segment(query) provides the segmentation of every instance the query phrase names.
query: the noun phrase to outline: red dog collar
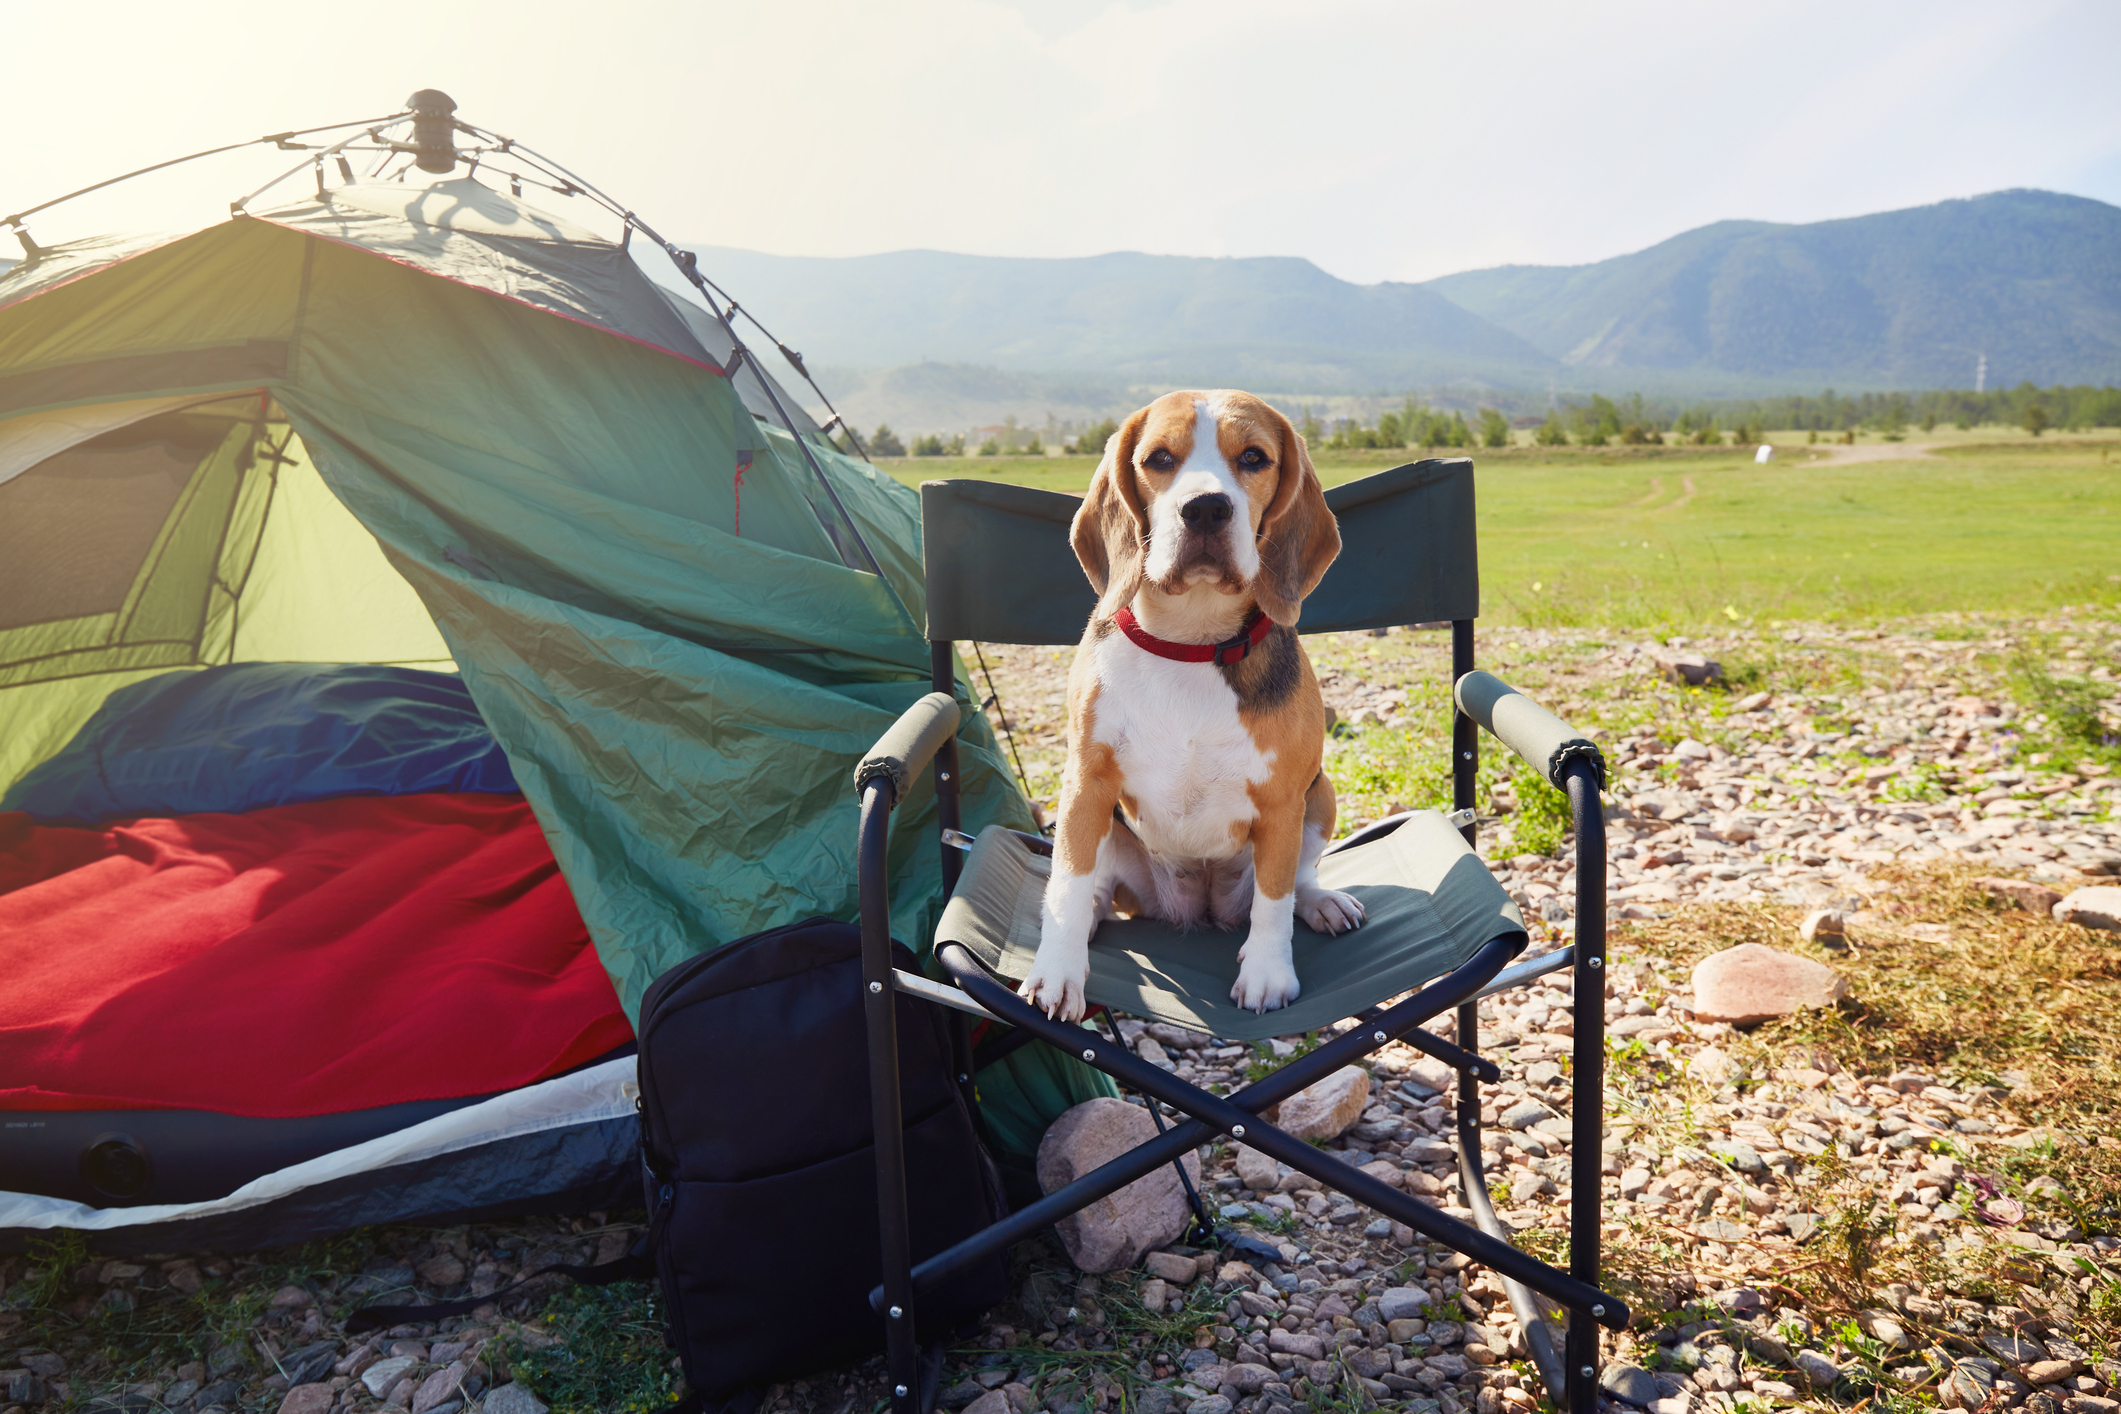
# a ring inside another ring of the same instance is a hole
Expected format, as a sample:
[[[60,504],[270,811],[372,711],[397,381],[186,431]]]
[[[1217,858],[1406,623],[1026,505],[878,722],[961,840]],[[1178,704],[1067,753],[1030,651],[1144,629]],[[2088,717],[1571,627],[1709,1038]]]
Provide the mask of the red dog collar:
[[[1211,662],[1219,666],[1231,666],[1240,662],[1267,637],[1273,627],[1273,621],[1255,607],[1238,635],[1215,644],[1179,643],[1154,636],[1143,629],[1129,607],[1122,606],[1115,615],[1115,622],[1132,642],[1154,655],[1178,662]]]

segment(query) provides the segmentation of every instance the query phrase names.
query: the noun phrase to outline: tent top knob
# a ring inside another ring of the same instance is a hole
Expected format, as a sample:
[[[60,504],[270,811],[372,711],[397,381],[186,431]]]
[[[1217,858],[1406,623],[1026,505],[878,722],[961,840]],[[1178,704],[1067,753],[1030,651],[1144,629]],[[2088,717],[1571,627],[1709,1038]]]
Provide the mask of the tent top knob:
[[[406,101],[413,114],[413,146],[417,154],[416,163],[421,170],[434,173],[447,173],[453,170],[457,160],[453,137],[455,101],[439,89],[423,89],[412,94]]]

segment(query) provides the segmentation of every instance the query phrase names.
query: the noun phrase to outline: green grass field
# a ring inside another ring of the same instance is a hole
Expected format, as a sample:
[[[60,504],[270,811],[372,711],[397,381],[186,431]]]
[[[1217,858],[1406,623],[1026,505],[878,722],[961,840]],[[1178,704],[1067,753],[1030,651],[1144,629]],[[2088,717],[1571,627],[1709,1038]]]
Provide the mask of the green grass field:
[[[2121,439],[1961,442],[1926,458],[1829,464],[1795,438],[1778,438],[1778,461],[1756,467],[1749,448],[1514,448],[1477,451],[1485,618],[1538,625],[1597,623],[1650,628],[1805,620],[1845,621],[1925,613],[2034,611],[2066,603],[2121,605]],[[885,468],[909,485],[943,476],[999,480],[1081,494],[1094,467],[1088,458],[891,459]],[[1397,464],[1412,452],[1326,452],[1318,463],[1329,486]]]

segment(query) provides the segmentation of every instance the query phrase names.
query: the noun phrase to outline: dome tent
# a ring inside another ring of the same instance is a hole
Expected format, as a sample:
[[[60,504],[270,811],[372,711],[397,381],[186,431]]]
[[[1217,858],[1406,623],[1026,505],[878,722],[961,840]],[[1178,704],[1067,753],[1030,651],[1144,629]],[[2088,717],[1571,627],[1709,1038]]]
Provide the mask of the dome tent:
[[[253,660],[453,665],[508,757],[630,1019],[652,978],[687,955],[796,918],[855,913],[852,764],[929,684],[916,497],[863,461],[843,454],[755,362],[717,310],[649,279],[623,241],[608,241],[466,176],[425,185],[352,183],[176,238],[91,240],[40,248],[0,279],[0,790],[61,747],[116,689],[170,671]],[[925,940],[940,904],[934,796],[924,781],[903,805],[894,870],[894,932]],[[965,829],[1031,819],[976,712],[961,757]]]

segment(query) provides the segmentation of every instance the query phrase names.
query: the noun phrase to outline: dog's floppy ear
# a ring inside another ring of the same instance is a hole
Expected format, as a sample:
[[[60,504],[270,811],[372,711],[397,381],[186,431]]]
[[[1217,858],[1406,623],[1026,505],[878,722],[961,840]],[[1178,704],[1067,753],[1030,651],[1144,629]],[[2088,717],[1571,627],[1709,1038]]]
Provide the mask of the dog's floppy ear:
[[[1302,438],[1285,416],[1270,408],[1279,424],[1281,443],[1278,485],[1262,523],[1259,537],[1260,571],[1253,587],[1258,604],[1274,623],[1291,628],[1298,623],[1302,601],[1317,585],[1342,548],[1336,520],[1324,500],[1323,489]]]
[[[1101,461],[1071,527],[1071,545],[1088,579],[1100,597],[1095,616],[1106,618],[1131,601],[1141,585],[1147,519],[1132,459],[1149,409],[1137,411],[1109,438]]]

